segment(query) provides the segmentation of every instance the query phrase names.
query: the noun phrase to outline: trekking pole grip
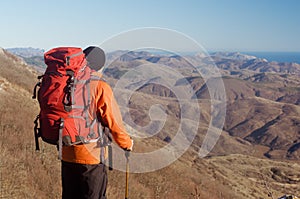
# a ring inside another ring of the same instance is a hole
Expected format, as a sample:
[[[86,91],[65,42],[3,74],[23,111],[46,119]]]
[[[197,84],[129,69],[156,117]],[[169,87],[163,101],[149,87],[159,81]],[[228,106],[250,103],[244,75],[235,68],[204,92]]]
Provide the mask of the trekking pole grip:
[[[125,150],[125,156],[127,160],[128,161],[130,154],[130,150]]]

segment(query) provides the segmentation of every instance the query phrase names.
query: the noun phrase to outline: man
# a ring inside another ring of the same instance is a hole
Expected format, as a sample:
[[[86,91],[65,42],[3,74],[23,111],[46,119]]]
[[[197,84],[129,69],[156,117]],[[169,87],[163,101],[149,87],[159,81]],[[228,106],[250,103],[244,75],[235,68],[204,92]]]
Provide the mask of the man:
[[[62,185],[63,189],[62,196],[63,199],[105,199],[106,197],[107,175],[105,165],[100,160],[100,154],[106,154],[103,147],[99,148],[99,143],[95,142],[95,143],[72,145],[74,146],[63,146],[62,153]],[[97,115],[99,121],[103,127],[107,127],[118,145],[125,150],[132,150],[133,142],[127,133],[126,133],[118,106],[114,98],[111,87],[105,82],[101,80],[101,73],[97,72],[104,66],[105,60],[105,55],[102,49],[94,46],[90,46],[84,50],[84,52],[88,65],[93,71],[92,76],[97,76],[99,80],[91,80],[90,85],[90,91],[91,105],[89,109],[90,115]]]

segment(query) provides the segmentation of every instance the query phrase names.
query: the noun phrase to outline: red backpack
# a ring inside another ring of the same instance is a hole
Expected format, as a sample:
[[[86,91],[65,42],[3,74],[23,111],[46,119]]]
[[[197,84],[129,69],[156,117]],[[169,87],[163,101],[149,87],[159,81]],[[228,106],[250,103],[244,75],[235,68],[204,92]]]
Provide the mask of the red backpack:
[[[87,65],[87,62],[84,54],[81,48],[69,47],[58,47],[50,50],[44,54],[44,58],[47,68],[44,75],[38,77],[39,81],[35,87],[33,98],[37,97],[40,107],[40,112],[35,121],[35,132],[36,150],[39,150],[38,138],[41,137],[43,141],[58,146],[59,150],[59,157],[61,157],[61,149],[63,144],[68,146],[80,143],[88,143],[98,141],[102,135],[102,128],[95,115],[91,117],[88,111],[91,103],[90,94],[90,81],[92,81],[91,70]]]

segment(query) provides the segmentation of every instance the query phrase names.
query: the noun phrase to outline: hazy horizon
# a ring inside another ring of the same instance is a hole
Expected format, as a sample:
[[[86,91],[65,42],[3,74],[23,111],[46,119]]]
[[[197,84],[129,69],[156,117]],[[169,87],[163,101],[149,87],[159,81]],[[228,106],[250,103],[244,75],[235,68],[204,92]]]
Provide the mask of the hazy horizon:
[[[300,49],[299,51],[279,51],[273,50],[275,51],[267,50],[251,50],[247,51],[241,50],[236,50],[218,49],[211,49],[206,51],[210,53],[219,52],[231,52],[248,53],[300,53]],[[18,49],[16,48],[24,49],[28,48],[44,50],[45,51],[49,49],[33,46],[18,46],[6,47],[0,46],[0,48],[7,49]],[[194,51],[180,51],[183,53],[194,53]],[[119,50],[115,50],[111,51],[107,51],[110,53],[111,52],[117,51]],[[130,51],[129,49],[125,50],[123,51]],[[77,46],[80,47],[82,46]],[[61,46],[63,46],[62,44]],[[53,47],[55,47],[54,45]],[[58,45],[57,47],[59,47]]]

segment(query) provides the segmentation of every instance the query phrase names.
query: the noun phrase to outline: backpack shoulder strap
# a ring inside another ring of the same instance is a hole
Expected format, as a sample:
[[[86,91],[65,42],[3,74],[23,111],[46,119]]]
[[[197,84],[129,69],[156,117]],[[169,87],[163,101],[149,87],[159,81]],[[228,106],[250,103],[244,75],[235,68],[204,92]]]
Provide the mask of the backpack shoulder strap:
[[[92,73],[90,80],[96,81],[98,80],[101,81],[99,80],[104,81],[105,81],[104,78],[97,75],[93,75]]]

